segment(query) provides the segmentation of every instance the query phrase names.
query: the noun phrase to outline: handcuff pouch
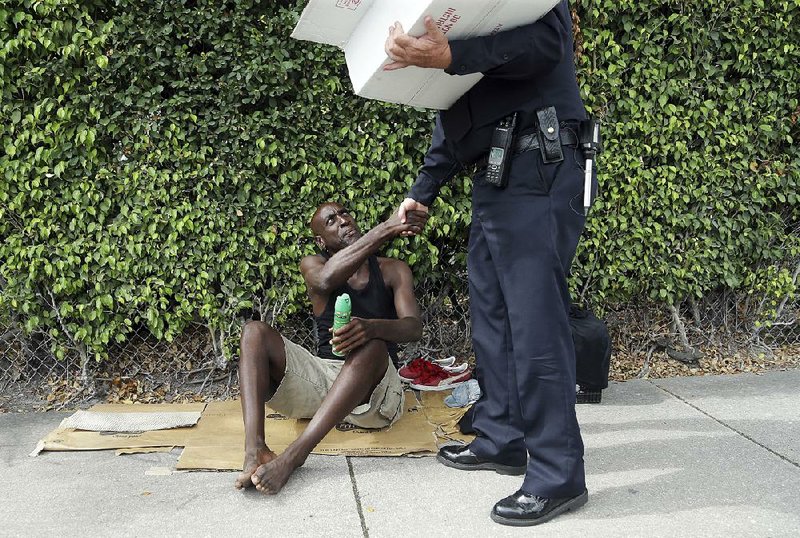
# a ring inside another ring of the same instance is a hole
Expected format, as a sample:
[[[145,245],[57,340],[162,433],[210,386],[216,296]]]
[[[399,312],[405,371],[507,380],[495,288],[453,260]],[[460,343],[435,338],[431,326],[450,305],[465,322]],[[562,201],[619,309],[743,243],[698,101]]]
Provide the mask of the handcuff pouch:
[[[536,111],[537,119],[538,134],[543,162],[547,164],[560,162],[564,159],[563,154],[560,136],[560,127],[555,107],[551,106],[540,109]]]

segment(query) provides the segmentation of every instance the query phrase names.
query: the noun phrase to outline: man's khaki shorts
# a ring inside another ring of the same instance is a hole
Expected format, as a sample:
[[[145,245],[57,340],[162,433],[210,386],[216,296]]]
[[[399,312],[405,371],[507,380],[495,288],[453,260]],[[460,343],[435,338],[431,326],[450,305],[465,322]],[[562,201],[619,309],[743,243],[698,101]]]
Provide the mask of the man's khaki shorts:
[[[320,406],[344,364],[344,360],[331,360],[319,358],[304,348],[283,337],[286,359],[286,371],[283,379],[267,405],[272,409],[290,418],[312,418]],[[358,406],[343,420],[358,427],[374,429],[383,428],[395,422],[402,416],[403,406],[403,392],[401,381],[391,360],[387,357],[387,371],[372,393],[368,402]]]

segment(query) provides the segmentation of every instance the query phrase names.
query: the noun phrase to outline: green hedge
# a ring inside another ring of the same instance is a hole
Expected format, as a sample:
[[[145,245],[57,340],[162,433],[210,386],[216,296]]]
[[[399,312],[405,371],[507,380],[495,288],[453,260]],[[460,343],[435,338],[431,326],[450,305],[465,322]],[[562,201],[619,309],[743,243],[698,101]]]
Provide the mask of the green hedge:
[[[772,302],[794,291],[791,268],[785,266],[798,256],[800,161],[800,69],[800,1],[769,2],[744,0],[712,3],[699,1],[623,2],[581,2],[583,50],[579,62],[581,83],[588,107],[607,118],[605,134],[608,151],[602,156],[602,196],[580,251],[577,281],[600,302],[642,297],[671,304],[723,288],[764,295]]]
[[[304,3],[235,0],[226,2],[11,0],[0,7],[2,103],[0,121],[0,324],[19,323],[29,331],[50,331],[58,357],[76,347],[104,359],[109,346],[144,324],[156,337],[170,340],[196,321],[226,335],[254,305],[281,304],[283,316],[308,308],[297,266],[301,256],[314,251],[306,223],[319,202],[337,198],[346,200],[365,228],[381,220],[401,201],[428,147],[432,113],[354,97],[339,50],[288,38]],[[799,105],[800,2],[731,2],[669,1],[642,3],[577,1],[579,77],[588,108],[605,119],[606,151],[601,160],[601,190],[576,261],[572,288],[578,298],[599,305],[643,300],[671,305],[724,287],[777,300],[794,290],[789,264],[798,257]],[[425,238],[393,242],[386,253],[407,258],[426,287],[457,279],[452,267],[463,267],[470,212],[468,178],[460,177],[444,190]]]

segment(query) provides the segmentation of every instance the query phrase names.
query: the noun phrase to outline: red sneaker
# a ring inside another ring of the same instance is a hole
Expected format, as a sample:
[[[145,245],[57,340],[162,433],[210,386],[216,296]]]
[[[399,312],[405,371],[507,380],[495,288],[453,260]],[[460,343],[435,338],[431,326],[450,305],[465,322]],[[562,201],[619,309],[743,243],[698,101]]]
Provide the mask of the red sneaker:
[[[420,361],[410,366],[409,371],[399,372],[400,377],[405,381],[411,383],[415,382],[421,379],[426,378],[444,371],[443,368],[432,362],[426,359],[417,359]]]
[[[471,378],[471,371],[467,370],[459,373],[452,373],[447,371],[436,365],[431,365],[433,368],[427,368],[424,374],[410,384],[410,388],[425,391],[433,391],[448,390],[465,382]]]
[[[398,374],[401,380],[411,382],[421,375],[425,370],[425,364],[432,364],[421,357],[419,357],[412,360],[398,370]]]

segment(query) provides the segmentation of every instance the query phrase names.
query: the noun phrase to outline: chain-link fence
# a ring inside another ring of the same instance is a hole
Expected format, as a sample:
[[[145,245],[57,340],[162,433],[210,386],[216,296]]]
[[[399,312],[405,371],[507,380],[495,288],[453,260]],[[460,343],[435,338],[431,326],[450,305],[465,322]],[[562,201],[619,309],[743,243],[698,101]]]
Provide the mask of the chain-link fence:
[[[27,334],[15,324],[0,325],[0,410],[60,409],[97,401],[120,402],[174,402],[229,398],[238,395],[235,352],[229,357],[221,343],[225,336],[201,324],[194,324],[173,342],[157,341],[143,325],[134,331],[125,342],[110,348],[108,361],[97,362],[80,349],[71,349],[64,360],[57,360],[53,354],[53,343],[49,335],[40,333]],[[800,362],[800,298],[787,296],[767,313],[767,303],[763,298],[726,292],[709,295],[701,301],[687,301],[667,309],[635,304],[622,305],[599,312],[607,323],[613,341],[612,378],[620,380],[638,377],[660,377],[666,375],[750,371]],[[466,274],[460,286],[423,284],[417,290],[423,316],[424,336],[422,342],[406,345],[401,351],[401,359],[422,355],[442,357],[452,355],[472,361]],[[316,346],[311,315],[291,317],[278,327],[286,337],[310,349]],[[247,319],[238,319],[233,326],[241,326]]]

